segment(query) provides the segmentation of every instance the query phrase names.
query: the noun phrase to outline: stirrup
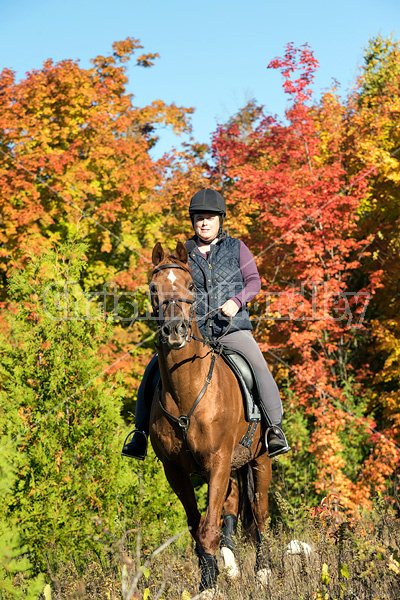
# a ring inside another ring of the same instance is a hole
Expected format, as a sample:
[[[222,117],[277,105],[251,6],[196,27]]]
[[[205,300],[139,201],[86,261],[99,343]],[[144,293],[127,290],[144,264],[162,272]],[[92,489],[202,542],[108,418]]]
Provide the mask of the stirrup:
[[[148,438],[147,433],[139,429],[135,429],[130,432],[125,439],[121,453],[121,455],[143,461],[145,459],[147,452]],[[128,440],[132,435],[132,439],[137,432],[142,435],[144,439],[144,446],[143,450],[139,452],[133,443],[133,438],[129,443]]]
[[[283,431],[280,427],[276,425],[272,425],[272,426],[268,428],[265,434],[265,444],[267,449],[268,457],[272,458],[290,451],[291,447],[289,446],[285,435]],[[270,432],[274,433],[281,439],[282,443],[281,447],[277,448],[276,450],[271,452],[269,451],[268,438]]]

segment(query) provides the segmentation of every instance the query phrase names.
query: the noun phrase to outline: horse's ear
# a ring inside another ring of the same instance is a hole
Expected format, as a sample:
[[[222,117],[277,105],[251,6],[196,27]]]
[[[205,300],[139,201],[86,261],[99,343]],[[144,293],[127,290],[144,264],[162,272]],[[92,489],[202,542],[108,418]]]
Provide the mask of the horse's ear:
[[[160,242],[157,242],[154,248],[153,247],[152,257],[152,261],[154,266],[156,266],[163,260],[165,256],[164,251]]]
[[[175,252],[177,257],[179,261],[186,264],[188,261],[188,253],[184,245],[179,241],[177,244]]]

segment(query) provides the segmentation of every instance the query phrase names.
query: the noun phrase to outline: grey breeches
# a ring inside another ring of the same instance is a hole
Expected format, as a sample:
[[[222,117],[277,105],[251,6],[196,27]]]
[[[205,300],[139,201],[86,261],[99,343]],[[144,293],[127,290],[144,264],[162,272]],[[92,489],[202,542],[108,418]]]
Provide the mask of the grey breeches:
[[[261,387],[262,401],[272,424],[277,425],[281,423],[283,414],[282,404],[278,387],[274,380],[262,353],[250,330],[240,330],[228,334],[222,338],[221,342],[226,346],[232,349],[241,351],[249,361],[253,368],[258,378]]]

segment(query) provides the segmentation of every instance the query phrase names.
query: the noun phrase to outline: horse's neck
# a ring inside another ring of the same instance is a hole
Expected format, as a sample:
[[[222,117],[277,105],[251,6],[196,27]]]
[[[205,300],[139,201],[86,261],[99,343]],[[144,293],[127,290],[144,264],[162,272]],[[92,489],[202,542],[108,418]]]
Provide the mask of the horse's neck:
[[[206,380],[210,368],[212,352],[209,347],[194,339],[183,348],[178,350],[167,349],[163,344],[159,351],[159,360],[163,389],[166,394],[167,409],[173,409],[174,403],[183,412],[188,411],[200,392]]]

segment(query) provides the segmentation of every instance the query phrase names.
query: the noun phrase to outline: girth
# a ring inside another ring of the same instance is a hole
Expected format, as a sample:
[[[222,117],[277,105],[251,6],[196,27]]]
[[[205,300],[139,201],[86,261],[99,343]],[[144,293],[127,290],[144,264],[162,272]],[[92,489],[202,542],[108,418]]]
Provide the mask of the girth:
[[[249,423],[247,431],[239,443],[245,447],[250,449],[258,423],[261,421],[261,413],[255,401],[255,397],[259,401],[260,394],[257,376],[243,353],[229,349],[219,344],[217,346],[218,352],[224,359],[235,375],[239,383],[244,401],[246,419]],[[203,387],[187,415],[182,415],[176,417],[167,411],[162,404],[161,393],[161,385],[159,388],[159,404],[163,411],[170,420],[178,424],[182,430],[184,441],[187,442],[187,432],[190,425],[191,416],[204,395],[211,380],[216,356],[213,351],[209,372]],[[190,451],[188,450],[194,462],[196,462]]]

